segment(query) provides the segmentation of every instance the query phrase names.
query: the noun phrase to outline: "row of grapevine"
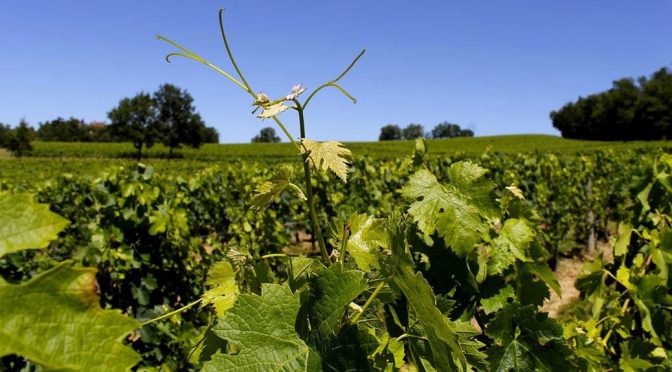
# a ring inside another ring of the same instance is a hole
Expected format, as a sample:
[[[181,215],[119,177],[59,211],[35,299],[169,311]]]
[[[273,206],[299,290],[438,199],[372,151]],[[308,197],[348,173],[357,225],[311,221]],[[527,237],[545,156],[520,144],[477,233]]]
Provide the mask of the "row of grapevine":
[[[308,209],[289,192],[273,194],[271,207],[253,212],[255,186],[273,177],[271,172],[254,166],[226,170],[210,169],[196,175],[160,177],[147,167],[113,170],[100,177],[63,177],[31,188],[38,198],[71,223],[44,251],[17,251],[0,258],[0,272],[8,283],[31,283],[48,270],[62,270],[62,260],[78,266],[96,266],[102,308],[116,308],[147,325],[137,328],[127,341],[142,357],[142,364],[182,369],[201,363],[204,368],[234,367],[245,357],[257,360],[264,347],[282,350],[279,345],[261,345],[258,337],[239,340],[230,332],[254,321],[266,326],[249,332],[271,333],[295,323],[298,333],[286,332],[291,344],[305,351],[305,361],[329,369],[397,369],[409,362],[421,369],[508,368],[512,356],[533,367],[556,369],[562,357],[578,367],[602,368],[622,361],[623,349],[655,366],[668,360],[665,329],[657,331],[653,342],[644,336],[667,324],[660,321],[670,314],[663,300],[646,322],[635,314],[629,322],[630,332],[639,325],[640,343],[623,344],[623,324],[613,325],[615,314],[608,314],[608,323],[589,301],[585,302],[595,317],[592,324],[587,316],[570,318],[591,335],[574,334],[565,339],[560,326],[535,310],[552,291],[560,291],[546,263],[559,238],[570,228],[581,230],[587,208],[595,211],[599,221],[626,221],[665,212],[665,181],[656,186],[614,180],[614,175],[638,175],[653,183],[666,173],[637,161],[657,154],[598,154],[592,157],[563,158],[552,155],[503,157],[486,154],[476,160],[482,165],[500,165],[488,173],[480,165],[455,159],[427,160],[421,145],[414,158],[384,162],[355,159],[347,184],[336,182],[326,173],[318,174],[314,184],[323,222],[332,226],[328,239],[334,264],[328,266],[313,257],[278,254],[290,244],[290,232],[311,229],[304,224]],[[647,270],[663,271],[667,246],[655,255],[630,257],[633,284]],[[154,321],[150,320],[195,301],[215,303],[216,312],[190,310]],[[594,269],[603,280],[603,287],[623,291],[596,262]],[[664,231],[668,221],[659,217],[649,231],[638,244],[646,246],[652,231]],[[13,356],[2,359],[9,368],[26,362]],[[658,198],[643,212],[635,208],[650,196]],[[585,288],[587,298],[603,295],[605,289]],[[249,307],[270,309],[249,320]],[[631,190],[643,188],[656,190],[635,198]],[[647,289],[660,300],[660,282]],[[594,191],[588,199],[584,185],[590,178]],[[619,257],[630,251],[621,237]],[[624,311],[643,308],[633,299]],[[564,221],[554,220],[559,212],[574,218]],[[620,231],[637,231],[638,222]],[[611,276],[624,278],[624,268]],[[10,349],[38,363],[43,361]],[[291,308],[273,311],[281,303]],[[288,349],[286,354],[295,356],[298,350]],[[639,355],[649,349],[655,356]],[[26,185],[12,185],[17,192]],[[521,192],[531,203],[520,200]]]

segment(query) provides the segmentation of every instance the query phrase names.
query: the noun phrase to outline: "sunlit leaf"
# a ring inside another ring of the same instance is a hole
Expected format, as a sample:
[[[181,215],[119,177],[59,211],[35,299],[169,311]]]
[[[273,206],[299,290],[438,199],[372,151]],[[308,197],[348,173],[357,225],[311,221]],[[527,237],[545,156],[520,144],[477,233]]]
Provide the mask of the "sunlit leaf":
[[[333,141],[319,142],[304,138],[302,141],[302,151],[308,154],[308,160],[312,162],[317,170],[324,172],[330,170],[340,178],[343,182],[347,182],[347,175],[349,162],[348,159],[351,155],[350,150],[344,147],[341,143]]]
[[[49,369],[88,371],[121,371],[128,370],[140,360],[140,356],[131,349],[123,345],[120,340],[140,326],[139,322],[123,315],[117,310],[104,310],[100,308],[94,269],[72,269],[70,263],[66,262],[20,285],[0,284],[0,357],[15,353]]]
[[[0,257],[10,253],[28,249],[38,249],[47,247],[48,243],[56,238],[58,234],[69,222],[65,219],[50,211],[48,205],[35,203],[34,196],[27,194],[0,194]]]

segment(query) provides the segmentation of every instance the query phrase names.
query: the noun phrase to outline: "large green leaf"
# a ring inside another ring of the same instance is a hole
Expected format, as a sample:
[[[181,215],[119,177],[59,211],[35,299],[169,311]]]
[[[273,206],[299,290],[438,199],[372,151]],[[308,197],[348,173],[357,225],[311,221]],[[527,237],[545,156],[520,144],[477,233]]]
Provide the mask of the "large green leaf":
[[[66,262],[20,285],[0,284],[0,356],[15,354],[22,356],[49,369],[80,371],[119,371],[128,370],[140,360],[140,356],[120,342],[129,333],[141,325],[135,320],[122,315],[117,311],[101,309],[98,304],[97,287],[94,269],[72,269],[70,263]]]
[[[345,316],[349,304],[357,298],[367,287],[367,282],[362,271],[352,270],[345,270],[339,262],[332,265],[311,282],[310,289],[311,298],[305,305],[301,313],[307,313],[310,326],[309,336],[307,338],[309,345],[319,352],[325,370],[365,370],[369,368],[368,355],[365,344],[371,342],[370,338],[358,331],[356,326],[350,325]]]
[[[389,243],[389,233],[386,228],[385,223],[386,219],[380,219],[362,214],[357,214],[350,217],[349,223],[352,233],[347,242],[347,251],[354,259],[359,269],[369,272],[371,267],[378,269],[380,268],[377,256],[377,251],[379,247],[386,247]]]
[[[467,162],[459,162],[450,166],[449,173],[451,183],[445,186],[439,183],[435,176],[424,168],[412,175],[407,184],[402,190],[402,194],[413,201],[408,211],[417,223],[421,231],[428,235],[437,232],[455,252],[462,255],[470,252],[480,240],[480,234],[489,228],[485,218],[495,215],[491,193],[492,183],[482,178],[486,170]]]
[[[393,280],[394,284],[400,289],[415,312],[427,338],[431,349],[430,361],[433,367],[441,371],[464,371],[469,369],[466,357],[459,343],[455,327],[448,318],[443,315],[437,307],[434,294],[430,286],[420,273],[415,274],[410,266],[399,262]]]
[[[332,265],[319,276],[311,286],[311,300],[308,307],[311,327],[318,340],[325,340],[337,334],[339,330],[344,313],[348,305],[367,288],[367,283],[364,277],[364,273],[360,271],[350,270],[344,270],[343,266],[337,263]]]
[[[516,219],[507,219],[498,236],[493,242],[491,256],[488,263],[488,272],[491,274],[500,274],[518,260],[523,261],[530,261],[527,251],[536,233],[522,220]]]
[[[214,333],[221,338],[227,340],[238,353],[232,354],[216,353],[211,359],[203,365],[203,371],[313,371],[320,370],[320,357],[297,336],[295,326],[299,305],[299,293],[292,293],[288,286],[264,283],[261,296],[253,294],[242,294],[234,306],[221,318],[213,329]]]
[[[35,203],[32,194],[18,194],[14,195],[0,194],[0,257],[10,253],[28,249],[38,249],[47,247],[48,243],[56,238],[58,233],[69,224],[67,220],[50,211],[48,205]]]

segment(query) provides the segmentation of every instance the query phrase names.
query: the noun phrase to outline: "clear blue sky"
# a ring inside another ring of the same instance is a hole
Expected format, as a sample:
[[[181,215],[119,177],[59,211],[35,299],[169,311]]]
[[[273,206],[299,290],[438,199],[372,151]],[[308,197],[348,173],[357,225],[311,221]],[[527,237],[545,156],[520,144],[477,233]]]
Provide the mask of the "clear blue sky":
[[[286,95],[293,84],[301,82],[310,89],[337,75],[364,46],[369,51],[342,84],[360,101],[353,105],[333,89],[316,98],[307,112],[308,137],[320,140],[332,139],[347,141],[377,140],[381,125],[420,123],[428,130],[441,121],[451,121],[473,130],[479,135],[522,133],[556,133],[548,117],[549,112],[578,97],[608,89],[615,78],[646,75],[672,62],[672,1],[597,0],[417,1],[306,0],[286,1],[145,1],[23,0],[0,2],[0,122],[16,125],[22,117],[32,125],[58,116],[83,118],[87,121],[106,120],[106,114],[122,98],[143,91],[154,92],[161,83],[170,82],[189,91],[206,123],[219,129],[221,142],[247,142],[266,125],[252,115],[250,96],[213,71],[191,60],[179,59],[168,65],[162,57],[175,49],[153,37],[158,33],[170,37],[232,73],[218,32],[217,9],[225,6],[228,35],[238,61],[254,89],[276,96]],[[298,136],[293,112],[288,112],[282,117]]]

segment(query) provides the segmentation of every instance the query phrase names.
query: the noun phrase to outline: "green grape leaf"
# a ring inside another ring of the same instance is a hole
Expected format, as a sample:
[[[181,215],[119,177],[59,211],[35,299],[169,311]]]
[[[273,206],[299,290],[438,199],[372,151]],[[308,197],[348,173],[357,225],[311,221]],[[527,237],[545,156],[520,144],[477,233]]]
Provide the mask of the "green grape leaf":
[[[49,242],[57,238],[58,233],[70,223],[65,219],[50,211],[48,205],[34,202],[34,196],[29,194],[0,194],[0,257],[10,253],[28,249],[37,249],[46,248]]]
[[[428,235],[432,234],[436,231],[457,254],[463,255],[469,253],[480,240],[480,234],[489,228],[484,218],[494,214],[491,195],[492,184],[480,178],[486,170],[467,162],[459,162],[450,166],[449,173],[451,183],[445,186],[439,183],[435,176],[429,171],[422,169],[411,176],[407,184],[402,190],[403,196],[413,201],[408,210],[409,214],[413,217],[421,231]]]
[[[413,165],[418,166],[422,165],[427,157],[428,151],[429,151],[428,146],[424,138],[417,138],[415,141],[415,149],[413,157]]]
[[[541,306],[546,299],[550,298],[550,293],[549,288],[544,280],[540,278],[535,278],[535,275],[526,270],[521,270],[517,279],[516,278],[517,284],[517,297],[519,302],[524,305],[530,305]]]
[[[482,299],[481,304],[485,313],[490,314],[499,310],[503,308],[507,304],[507,300],[514,297],[515,293],[513,287],[507,286],[499,290],[497,294],[491,297]]]
[[[458,341],[455,325],[445,316],[439,310],[436,305],[436,300],[431,287],[420,273],[414,274],[412,268],[407,264],[399,263],[392,278],[395,285],[400,289],[415,312],[416,316],[422,327],[431,349],[430,361],[433,367],[440,371],[459,370],[468,370],[468,365],[466,357]]]
[[[120,342],[127,334],[140,327],[140,323],[133,319],[122,315],[116,310],[104,310],[100,308],[94,269],[73,269],[70,262],[65,262],[41,274],[28,281],[17,285],[4,284],[0,286],[0,357],[13,354],[22,356],[49,369],[88,371],[121,371],[128,370],[141,360],[140,356]]]
[[[534,274],[553,290],[558,296],[562,296],[560,284],[558,282],[555,278],[549,266],[545,264],[538,264],[526,263],[524,266],[525,271],[531,274]]]
[[[486,335],[494,340],[494,344],[488,351],[488,358],[491,371],[552,371],[573,370],[568,359],[572,352],[565,344],[562,327],[544,313],[537,312],[533,306],[522,306],[513,302],[497,312],[495,317],[487,326]]]
[[[201,307],[212,304],[215,308],[218,317],[223,316],[229,309],[233,307],[239,295],[239,291],[236,280],[236,275],[230,262],[226,261],[222,261],[213,265],[208,272],[208,278],[205,284],[211,288],[203,294]]]
[[[340,263],[335,263],[322,272],[320,276],[312,280],[310,286],[310,297],[301,310],[301,314],[306,314],[309,321],[310,331],[303,332],[309,335],[305,338],[310,346],[319,352],[323,364],[337,370],[350,369],[362,370],[368,368],[367,357],[368,353],[362,350],[361,342],[365,341],[355,325],[351,327],[345,315],[349,304],[357,298],[368,287],[362,271],[352,270],[345,270]]]
[[[215,353],[203,366],[203,371],[300,371],[309,371],[320,370],[320,357],[297,336],[295,325],[300,304],[299,293],[292,293],[288,286],[264,283],[262,285],[261,296],[254,294],[242,294],[236,303],[218,322],[213,328],[213,332],[219,337],[229,342],[238,352],[234,354]]]
[[[389,234],[386,227],[386,220],[376,218],[362,214],[357,214],[350,217],[349,223],[351,231],[351,234],[348,240],[346,250],[354,259],[359,269],[370,272],[370,268],[380,269],[380,265],[377,257],[377,251],[379,247],[387,247],[389,244]]]
[[[530,260],[527,252],[529,247],[533,240],[535,233],[523,220],[515,219],[507,219],[497,237],[493,240],[491,254],[488,263],[488,273],[492,275],[501,274],[518,260],[525,262]]]
[[[265,182],[257,187],[255,191],[255,195],[251,203],[253,209],[261,210],[267,208],[282,192],[288,188],[296,193],[301,200],[307,200],[302,190],[296,185],[290,182],[291,177],[294,169],[289,165],[283,163],[276,171],[270,181]]]
[[[631,225],[621,223],[618,227],[618,236],[613,244],[614,250],[614,254],[617,258],[627,253],[628,246],[629,246],[633,229]]]
[[[320,143],[309,139],[304,138],[302,141],[302,152],[307,155],[306,161],[310,160],[318,171],[325,172],[329,169],[340,178],[343,182],[347,182],[347,175],[349,162],[348,159],[351,155],[351,151],[343,146],[340,142],[330,141]]]
[[[315,343],[316,346],[338,333],[344,313],[348,305],[367,288],[367,283],[364,277],[364,273],[360,271],[350,270],[345,271],[340,262],[332,265],[319,276],[311,286],[311,299],[307,308],[313,333],[319,341]]]

